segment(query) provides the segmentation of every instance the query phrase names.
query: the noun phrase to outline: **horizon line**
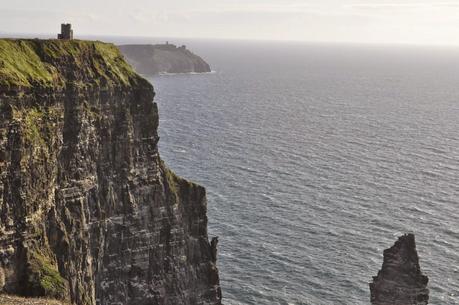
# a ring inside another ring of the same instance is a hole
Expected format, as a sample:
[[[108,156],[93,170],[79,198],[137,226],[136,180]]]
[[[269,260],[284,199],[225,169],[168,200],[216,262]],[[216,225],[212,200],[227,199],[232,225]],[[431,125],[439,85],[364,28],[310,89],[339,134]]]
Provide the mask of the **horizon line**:
[[[413,47],[453,48],[459,48],[459,43],[455,44],[439,43],[412,42],[390,41],[366,41],[344,40],[340,41],[332,40],[312,40],[276,39],[254,38],[236,38],[206,37],[173,36],[153,36],[135,35],[123,34],[119,35],[111,34],[86,34],[75,34],[75,40],[87,40],[87,38],[115,38],[148,39],[164,40],[165,39],[177,39],[196,40],[240,42],[281,43],[312,44],[350,45],[373,46],[390,46]],[[4,38],[19,39],[32,39],[36,38],[41,39],[57,39],[57,31],[55,35],[48,33],[31,33],[11,32],[11,33],[0,31],[0,39]]]

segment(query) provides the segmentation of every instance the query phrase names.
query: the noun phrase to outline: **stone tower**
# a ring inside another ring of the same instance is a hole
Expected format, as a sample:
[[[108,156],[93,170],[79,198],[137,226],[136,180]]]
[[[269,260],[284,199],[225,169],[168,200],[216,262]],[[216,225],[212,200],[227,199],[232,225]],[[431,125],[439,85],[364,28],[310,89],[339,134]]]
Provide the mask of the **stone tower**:
[[[61,24],[61,33],[57,35],[59,36],[56,38],[60,39],[67,40],[72,40],[73,38],[73,30],[71,29],[71,25],[70,23],[66,24],[62,23],[64,24]]]

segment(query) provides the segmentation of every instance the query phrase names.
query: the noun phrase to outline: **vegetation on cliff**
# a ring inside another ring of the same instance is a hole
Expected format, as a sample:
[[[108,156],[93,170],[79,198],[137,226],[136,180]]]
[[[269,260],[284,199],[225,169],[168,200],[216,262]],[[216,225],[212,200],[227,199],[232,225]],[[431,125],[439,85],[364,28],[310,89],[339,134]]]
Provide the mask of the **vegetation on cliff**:
[[[15,121],[19,123],[23,130],[23,137],[29,145],[33,145],[37,146],[41,149],[46,149],[50,143],[49,135],[54,134],[58,121],[63,119],[63,115],[60,110],[52,107],[37,106],[24,109],[12,106],[12,116]]]
[[[105,86],[129,86],[144,80],[136,74],[129,64],[124,60],[123,56],[115,45],[98,41],[60,40],[16,39],[0,39],[0,87],[5,88],[62,88],[69,85],[84,86],[94,85]]]
[[[41,253],[37,251],[30,251],[29,254],[27,269],[26,290],[26,295],[33,296],[46,296],[60,299],[64,299],[67,294],[66,280],[60,275],[55,261],[49,258],[49,254]]]
[[[32,85],[32,83],[36,83],[44,85],[49,85],[54,84],[60,80],[57,79],[58,74],[55,68],[41,60],[36,51],[35,45],[32,41],[14,40],[0,40],[0,84],[3,86],[16,86],[27,87]]]
[[[165,177],[165,182],[167,182],[167,186],[175,201],[179,201],[181,196],[186,196],[189,194],[181,194],[181,192],[186,191],[197,189],[202,189],[202,187],[195,183],[184,178],[180,177],[166,165],[164,161],[161,161],[161,167]]]

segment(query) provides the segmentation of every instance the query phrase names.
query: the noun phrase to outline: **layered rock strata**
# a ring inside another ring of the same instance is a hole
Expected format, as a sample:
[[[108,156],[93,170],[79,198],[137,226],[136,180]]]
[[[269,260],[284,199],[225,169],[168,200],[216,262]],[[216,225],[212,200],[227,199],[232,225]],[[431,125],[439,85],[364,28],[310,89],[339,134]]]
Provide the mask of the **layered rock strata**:
[[[113,304],[210,305],[222,303],[214,247],[208,242],[205,189],[175,175],[162,161],[158,152],[158,109],[153,101],[154,93],[151,84],[135,73],[114,45],[99,42],[42,40],[0,40],[0,291],[27,296],[42,296],[66,299],[77,305]]]
[[[429,291],[427,287],[428,277],[422,274],[416,249],[415,238],[413,234],[408,234],[400,237],[391,248],[384,250],[384,259],[382,267],[377,276],[373,277],[373,281],[370,285],[371,297],[371,303],[374,305],[424,305],[428,304],[429,296]]]

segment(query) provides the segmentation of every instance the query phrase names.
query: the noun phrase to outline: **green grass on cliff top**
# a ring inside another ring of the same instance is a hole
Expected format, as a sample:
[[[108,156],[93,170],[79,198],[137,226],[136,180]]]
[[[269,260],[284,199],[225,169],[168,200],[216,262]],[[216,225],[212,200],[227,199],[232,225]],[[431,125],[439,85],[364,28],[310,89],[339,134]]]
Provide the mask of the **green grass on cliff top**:
[[[36,82],[45,85],[54,83],[54,77],[57,77],[57,71],[50,65],[43,62],[37,54],[35,48],[34,44],[29,41],[13,40],[0,40],[0,84],[7,87],[16,86],[26,87],[31,86],[31,82]]]
[[[118,48],[114,45],[97,41],[20,39],[0,39],[0,87],[13,88],[17,87],[28,88],[36,86],[45,87],[64,87],[69,81],[81,83],[83,85],[93,84],[100,85],[129,85],[141,79],[124,59]]]

